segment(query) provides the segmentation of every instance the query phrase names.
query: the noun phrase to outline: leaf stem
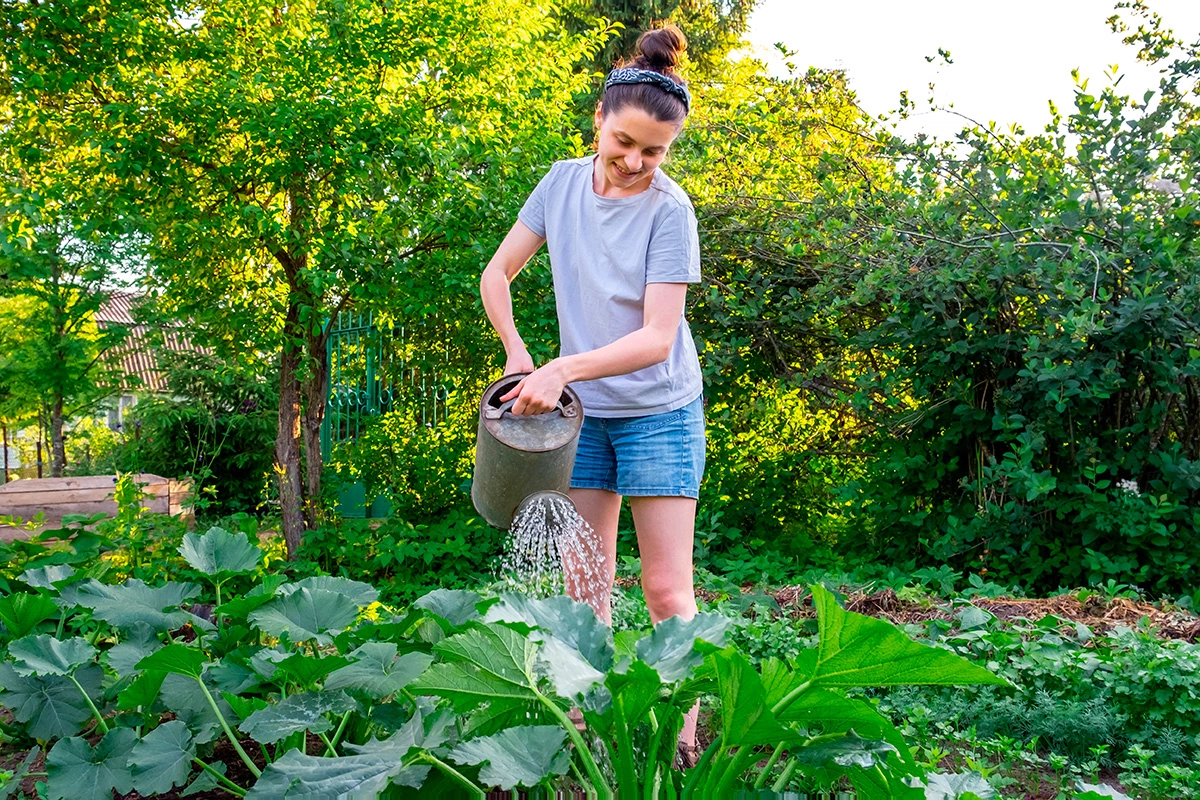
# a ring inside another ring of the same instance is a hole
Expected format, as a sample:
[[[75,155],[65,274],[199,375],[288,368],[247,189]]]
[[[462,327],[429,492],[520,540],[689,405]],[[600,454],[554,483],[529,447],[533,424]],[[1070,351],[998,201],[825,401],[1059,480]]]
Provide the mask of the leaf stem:
[[[261,771],[254,763],[242,747],[237,738],[233,733],[210,692],[201,677],[195,677],[224,731],[234,748],[253,775],[257,778],[261,777]]]
[[[757,791],[762,789],[771,770],[778,760],[786,744],[781,742],[776,747],[756,781],[753,788]]]
[[[332,740],[334,748],[339,744],[342,736],[347,725],[349,717],[352,711],[348,709],[344,714],[338,727],[335,732]]]
[[[486,796],[485,792],[455,769],[427,751],[422,751],[418,759],[426,761],[435,767],[443,771],[449,777],[457,782],[477,800],[483,800]]]
[[[322,741],[326,746],[326,756],[336,757],[337,755],[336,749],[334,744],[330,738],[323,731],[317,734]]]
[[[798,766],[798,761],[792,760],[786,764],[781,774],[772,787],[772,792],[780,793],[784,790]]]
[[[202,760],[193,756],[193,762],[197,764],[207,772],[215,777],[220,782],[225,785],[227,791],[240,797],[244,797],[247,792]]]
[[[611,800],[614,796],[611,788],[605,780],[583,738],[568,715],[552,701],[540,693],[536,688],[532,690],[537,697],[558,720],[571,739],[587,773],[591,784],[599,794],[607,800]]]
[[[655,795],[654,788],[655,780],[660,764],[659,753],[662,748],[662,737],[667,725],[653,725],[655,721],[651,715],[653,731],[647,752],[644,776],[644,800],[653,800]]]
[[[87,703],[97,722],[100,730],[102,734],[107,734],[109,729],[100,712],[92,700],[79,682],[75,677],[73,673],[67,675],[77,687]]]
[[[690,800],[693,794],[698,787],[702,776],[713,760],[721,742],[721,734],[718,734],[701,756],[696,766],[692,769],[687,782],[684,786],[680,796],[680,800]]]
[[[813,681],[809,680],[804,682],[786,695],[773,706],[771,710],[773,715],[778,715],[788,707],[802,694],[811,687]]]
[[[619,701],[614,701],[615,731],[617,743],[617,771],[618,795],[632,797],[636,795],[638,783],[637,779],[636,768],[633,762],[633,748],[623,707]]]

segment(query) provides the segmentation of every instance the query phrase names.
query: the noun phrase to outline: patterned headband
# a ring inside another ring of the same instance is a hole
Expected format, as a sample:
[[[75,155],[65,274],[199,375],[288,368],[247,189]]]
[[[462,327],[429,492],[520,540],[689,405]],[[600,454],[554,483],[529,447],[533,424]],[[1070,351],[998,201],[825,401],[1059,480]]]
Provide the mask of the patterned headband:
[[[659,72],[627,67],[612,69],[604,85],[606,89],[614,85],[629,84],[650,84],[658,87],[681,100],[685,106],[685,112],[690,111],[690,94],[686,86],[677,83],[669,77]]]

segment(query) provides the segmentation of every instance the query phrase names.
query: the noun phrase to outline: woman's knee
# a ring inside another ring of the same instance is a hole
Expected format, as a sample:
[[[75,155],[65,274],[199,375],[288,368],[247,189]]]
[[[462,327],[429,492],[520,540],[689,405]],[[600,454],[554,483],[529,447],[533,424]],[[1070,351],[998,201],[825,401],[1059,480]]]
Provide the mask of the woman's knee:
[[[652,621],[656,622],[678,615],[689,620],[697,611],[693,588],[690,582],[685,583],[667,578],[659,578],[644,574],[642,582],[643,592]]]

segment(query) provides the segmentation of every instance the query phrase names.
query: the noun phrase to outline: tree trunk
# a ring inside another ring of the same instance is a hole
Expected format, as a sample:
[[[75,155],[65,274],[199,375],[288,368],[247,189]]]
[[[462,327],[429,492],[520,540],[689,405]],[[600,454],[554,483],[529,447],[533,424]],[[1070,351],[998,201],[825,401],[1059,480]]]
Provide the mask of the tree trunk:
[[[325,413],[330,378],[328,354],[326,350],[326,335],[323,329],[321,336],[307,336],[308,364],[307,374],[304,384],[305,402],[303,422],[306,474],[305,516],[309,526],[313,527],[319,523],[322,510],[321,484],[323,467],[323,456],[320,433]]]
[[[51,477],[58,478],[63,477],[65,462],[65,450],[63,434],[63,399],[61,395],[56,397],[51,410]]]
[[[301,414],[299,373],[301,350],[297,343],[299,308],[294,300],[290,299],[283,335],[280,366],[280,387],[278,428],[276,444],[276,471],[278,479],[283,532],[289,560],[294,560],[302,541],[305,526],[300,468],[300,432]]]

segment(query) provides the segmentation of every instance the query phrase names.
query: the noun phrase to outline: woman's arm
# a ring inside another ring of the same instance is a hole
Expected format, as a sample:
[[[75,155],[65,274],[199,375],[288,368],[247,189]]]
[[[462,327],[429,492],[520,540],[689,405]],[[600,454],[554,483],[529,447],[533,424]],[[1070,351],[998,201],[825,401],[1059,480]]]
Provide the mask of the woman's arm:
[[[687,284],[677,283],[651,283],[646,286],[643,327],[607,345],[588,352],[557,358],[530,374],[499,400],[504,401],[514,397],[518,398],[512,409],[514,414],[538,414],[554,409],[566,383],[626,374],[663,362],[669,357],[683,315]]]
[[[480,282],[481,298],[489,320],[499,335],[506,352],[505,374],[534,371],[533,363],[516,328],[513,316],[510,286],[511,282],[545,241],[518,220],[509,232],[483,272]]]

